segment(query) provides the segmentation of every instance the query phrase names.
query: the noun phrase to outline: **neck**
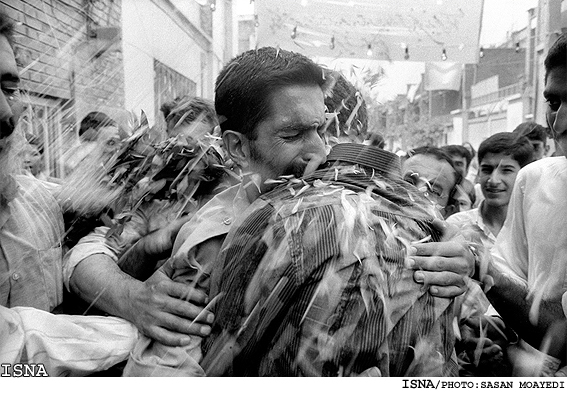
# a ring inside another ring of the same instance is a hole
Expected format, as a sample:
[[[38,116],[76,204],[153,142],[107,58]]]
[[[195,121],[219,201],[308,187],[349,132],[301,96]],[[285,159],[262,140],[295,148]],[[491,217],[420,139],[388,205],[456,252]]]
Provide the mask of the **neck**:
[[[507,209],[508,205],[498,206],[492,206],[483,201],[480,207],[480,213],[482,218],[484,222],[490,229],[495,236],[497,236],[505,221],[507,213]]]

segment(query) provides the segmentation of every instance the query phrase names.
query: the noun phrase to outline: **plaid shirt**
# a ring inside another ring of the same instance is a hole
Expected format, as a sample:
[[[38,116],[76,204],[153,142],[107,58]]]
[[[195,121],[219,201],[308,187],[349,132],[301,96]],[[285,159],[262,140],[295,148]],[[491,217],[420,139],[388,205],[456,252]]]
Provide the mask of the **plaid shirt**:
[[[439,241],[439,234],[430,226],[434,208],[422,200],[417,191],[394,174],[373,172],[368,174],[359,166],[342,166],[323,170],[304,180],[293,179],[257,200],[241,223],[235,223],[227,238],[219,260],[219,268],[213,272],[210,296],[221,294],[211,335],[204,343],[205,358],[201,364],[208,375],[311,376],[345,376],[357,374],[376,366],[382,376],[457,375],[457,367],[453,357],[452,301],[431,297],[426,288],[413,280],[413,271],[404,267],[408,247],[412,241]]]

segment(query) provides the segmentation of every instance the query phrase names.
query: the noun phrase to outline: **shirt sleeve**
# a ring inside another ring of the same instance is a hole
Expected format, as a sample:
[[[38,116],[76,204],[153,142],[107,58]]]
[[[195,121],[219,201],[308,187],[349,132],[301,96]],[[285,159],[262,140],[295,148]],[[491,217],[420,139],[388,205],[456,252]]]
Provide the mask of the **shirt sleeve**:
[[[120,232],[109,237],[108,233],[110,229],[105,226],[97,227],[93,231],[83,238],[70,250],[66,254],[63,259],[63,278],[66,288],[70,291],[69,283],[75,269],[82,261],[91,256],[98,254],[106,255],[116,263],[125,251],[148,233],[148,218],[144,211],[135,211],[122,227]],[[119,215],[116,219],[122,219]]]
[[[507,217],[492,249],[492,258],[496,266],[504,273],[513,278],[527,283],[528,259],[528,244],[525,225],[524,207],[525,189],[525,172],[521,171],[516,180],[508,207]]]
[[[61,315],[54,315],[44,311],[26,307],[5,308],[0,306],[0,364],[33,363],[43,365],[49,376],[82,376],[105,370],[127,358],[138,336],[138,331],[132,324],[122,319],[113,317]]]

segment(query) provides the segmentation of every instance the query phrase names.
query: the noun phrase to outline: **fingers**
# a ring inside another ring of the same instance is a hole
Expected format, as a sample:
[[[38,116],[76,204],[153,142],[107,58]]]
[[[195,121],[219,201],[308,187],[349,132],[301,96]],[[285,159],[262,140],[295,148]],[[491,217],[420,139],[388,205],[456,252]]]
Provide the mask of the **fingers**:
[[[419,271],[414,272],[414,280],[417,282],[428,286],[429,293],[437,297],[452,298],[460,295],[465,292],[467,288],[465,280],[463,276],[455,273],[443,271],[444,272]]]
[[[437,218],[432,221],[432,226],[441,233],[442,237],[442,241],[448,241],[459,235],[460,235],[460,229],[455,225],[450,224],[445,221]]]
[[[183,334],[172,332],[159,326],[153,326],[142,330],[142,333],[154,340],[168,346],[183,346],[191,344],[191,337]]]
[[[177,282],[167,279],[168,280],[163,280],[152,286],[153,290],[159,293],[165,294],[166,296],[182,300],[195,304],[205,305],[209,302],[207,296],[204,291],[193,286]]]
[[[437,243],[415,244],[410,248],[407,263],[407,267],[415,269],[419,269],[437,272],[446,271],[468,276],[474,271],[474,266],[475,262],[474,257],[468,248],[463,245],[456,242],[447,242],[443,243]]]

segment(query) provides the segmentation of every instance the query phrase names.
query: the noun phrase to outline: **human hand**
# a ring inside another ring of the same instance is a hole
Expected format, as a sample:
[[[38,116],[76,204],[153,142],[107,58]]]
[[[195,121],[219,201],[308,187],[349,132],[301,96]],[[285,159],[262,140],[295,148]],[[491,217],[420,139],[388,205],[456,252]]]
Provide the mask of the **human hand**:
[[[474,272],[475,258],[464,238],[459,233],[458,227],[437,219],[432,223],[442,234],[442,242],[412,244],[410,248],[407,263],[408,267],[416,270],[414,277],[415,281],[429,286],[429,291],[433,296],[448,298],[455,297],[465,292],[467,288],[466,281],[470,275]]]
[[[150,233],[142,238],[137,246],[141,247],[141,251],[146,257],[150,256],[159,259],[167,258],[170,254],[176,237],[182,226],[191,219],[191,216],[184,216],[173,221],[164,227],[160,229]]]
[[[178,346],[190,344],[191,339],[188,335],[194,335],[204,337],[210,334],[214,315],[206,307],[208,300],[206,295],[203,291],[188,285],[172,281],[162,270],[157,270],[146,282],[136,282],[135,287],[130,290],[128,294],[130,321],[134,323],[141,332],[151,338],[163,344],[171,346]]]
[[[461,338],[458,347],[460,347],[459,352],[464,352],[474,368],[477,370],[475,375],[489,375],[506,376],[508,365],[505,361],[505,350],[510,343],[506,331],[506,327],[504,323],[500,318],[490,316],[482,315],[466,319],[460,326]]]

